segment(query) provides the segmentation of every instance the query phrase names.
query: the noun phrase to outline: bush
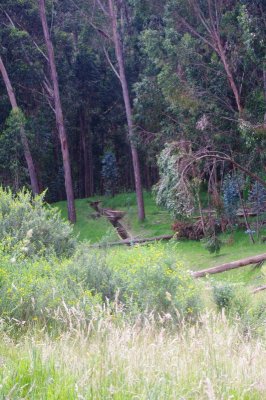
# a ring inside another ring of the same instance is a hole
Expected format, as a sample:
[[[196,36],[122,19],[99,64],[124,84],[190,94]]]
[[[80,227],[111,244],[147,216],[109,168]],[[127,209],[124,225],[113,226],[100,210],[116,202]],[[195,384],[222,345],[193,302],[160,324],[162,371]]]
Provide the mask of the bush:
[[[42,253],[50,253],[54,251],[57,256],[71,255],[76,247],[76,240],[73,235],[73,229],[69,223],[62,220],[59,211],[44,203],[44,193],[33,198],[30,192],[25,189],[19,192],[15,195],[8,189],[4,189],[0,186],[0,240],[5,244],[6,250],[13,251],[19,247],[24,254],[30,256]]]
[[[0,316],[5,319],[27,324],[35,321],[42,324],[49,324],[54,320],[56,313],[65,307],[81,310],[89,317],[93,306],[100,303],[100,297],[94,296],[90,291],[86,289],[73,273],[69,260],[65,259],[59,260],[55,257],[48,260],[44,258],[34,259],[15,260],[9,255],[4,254],[3,250],[0,249]]]
[[[129,305],[134,304],[140,312],[154,312],[157,314],[169,314],[173,317],[192,317],[196,316],[200,309],[201,305],[200,293],[196,281],[191,277],[190,272],[185,269],[182,263],[176,261],[174,254],[173,243],[166,246],[158,243],[147,246],[136,246],[130,249],[117,249],[110,251],[107,256],[107,265],[118,274],[123,284],[124,301]]]
[[[100,296],[102,302],[110,301],[114,301],[119,290],[121,297],[125,286],[124,285],[123,279],[113,270],[108,266],[105,255],[98,251],[93,251],[89,248],[85,245],[80,245],[75,255],[70,263],[69,270],[71,271],[71,275],[76,277],[77,281],[81,282],[84,287],[91,292]]]
[[[106,253],[82,245],[71,259],[51,257],[49,259],[41,257],[37,259],[21,258],[16,259],[0,249],[0,315],[8,319],[30,322],[35,320],[46,324],[55,321],[55,315],[64,312],[65,307],[81,312],[84,318],[88,321],[97,308],[101,309],[107,303],[111,310],[119,304],[124,311],[124,318],[134,318],[138,315],[145,315],[153,313],[156,319],[166,318],[166,320],[175,321],[185,318],[190,319],[197,316],[201,306],[200,294],[198,284],[184,268],[172,255],[173,251],[172,244],[166,247],[158,244],[149,246],[110,250]]]
[[[109,151],[104,154],[104,156],[102,160],[102,166],[101,175],[103,179],[104,188],[106,196],[114,196],[116,190],[118,185],[118,179],[119,175],[115,155],[110,151]]]
[[[246,336],[265,335],[266,309],[265,301],[256,296],[244,286],[237,284],[228,283],[224,282],[224,283],[215,284],[213,291],[214,300],[220,312],[223,308],[230,320],[234,322],[237,321],[242,332]]]
[[[235,295],[234,291],[234,287],[232,284],[226,283],[219,283],[221,284],[216,284],[213,288],[213,294],[214,300],[217,306],[220,311],[223,309],[229,310],[231,306],[233,299]]]

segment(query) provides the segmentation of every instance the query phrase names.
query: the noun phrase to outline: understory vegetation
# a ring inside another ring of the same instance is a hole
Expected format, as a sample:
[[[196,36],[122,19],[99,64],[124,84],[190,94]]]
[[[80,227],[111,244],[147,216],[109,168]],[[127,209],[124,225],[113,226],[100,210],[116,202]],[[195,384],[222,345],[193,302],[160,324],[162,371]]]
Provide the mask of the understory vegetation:
[[[57,208],[51,209],[43,203],[42,197],[32,200],[28,192],[23,191],[14,197],[9,191],[2,190],[0,198],[0,222],[5,215],[6,230],[2,232],[0,251],[0,394],[2,398],[23,399],[163,399],[167,398],[204,399],[262,399],[266,395],[265,366],[265,338],[266,300],[264,292],[253,294],[251,289],[264,279],[264,269],[260,268],[253,272],[253,280],[237,279],[235,283],[219,278],[194,279],[179,252],[179,242],[173,241],[126,248],[116,247],[93,248],[86,242],[78,243],[73,234],[73,227],[61,219]],[[64,241],[73,244],[71,252],[57,252],[57,233],[62,229],[65,234]],[[47,228],[47,235],[35,236],[35,229],[41,224]],[[30,209],[33,217],[30,226],[26,225],[28,218],[27,212],[19,213],[21,209]],[[21,219],[11,219],[16,209]],[[53,236],[55,220],[58,229]]]
[[[266,0],[0,0],[0,400],[172,400],[266,400],[266,15]]]
[[[131,325],[124,321],[119,324],[113,320],[116,315],[111,315],[106,311],[99,320],[93,320],[87,330],[72,328],[55,339],[31,329],[18,343],[2,332],[0,336],[1,359],[0,376],[1,380],[0,393],[3,398],[22,399],[55,399],[60,400],[71,399],[114,399],[118,400],[131,399],[175,399],[182,398],[194,400],[231,399],[260,400],[265,398],[266,389],[265,374],[265,343],[262,338],[245,336],[237,324],[233,324],[223,315],[205,314],[192,326],[182,326],[170,333],[154,324],[152,317],[142,321],[142,329],[139,322]],[[70,316],[65,318],[75,321],[79,318],[69,311]]]

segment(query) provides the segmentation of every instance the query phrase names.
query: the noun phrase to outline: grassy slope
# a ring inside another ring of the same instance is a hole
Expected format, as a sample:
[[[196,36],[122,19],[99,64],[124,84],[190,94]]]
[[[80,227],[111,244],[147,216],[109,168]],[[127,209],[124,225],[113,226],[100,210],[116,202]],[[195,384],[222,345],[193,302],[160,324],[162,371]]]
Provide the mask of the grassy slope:
[[[136,201],[134,193],[125,193],[117,195],[113,198],[95,197],[91,199],[82,199],[76,201],[77,215],[77,223],[74,229],[79,235],[80,240],[87,240],[93,242],[104,240],[108,241],[117,240],[117,236],[110,224],[104,218],[92,219],[94,212],[88,204],[89,200],[101,200],[104,207],[108,207],[127,211],[124,221],[132,235],[139,237],[148,237],[172,233],[171,228],[172,219],[167,212],[157,207],[150,193],[144,193],[146,212],[146,220],[142,223],[138,223]],[[183,240],[180,241],[177,247],[177,255],[191,270],[197,270],[213,266],[253,255],[262,253],[266,251],[266,245],[258,243],[254,245],[250,243],[249,237],[243,232],[236,232],[230,244],[226,244],[222,248],[221,253],[217,256],[209,254],[204,248],[200,242]],[[264,278],[261,270],[254,270],[254,267],[247,267],[230,272],[219,274],[219,279],[223,279],[232,281],[253,282],[255,284],[260,284]],[[65,202],[56,203],[65,218],[67,214]],[[228,242],[229,236],[225,235],[223,239],[225,243]]]
[[[95,243],[107,235],[114,240],[117,240],[117,235],[111,233],[113,229],[110,224],[103,218],[93,219],[92,217],[95,213],[93,209],[89,206],[89,201],[94,200],[101,200],[104,207],[122,210],[126,211],[126,215],[124,221],[130,231],[134,236],[147,237],[172,233],[171,228],[171,218],[167,212],[157,207],[150,193],[146,192],[145,191],[144,196],[146,211],[146,219],[144,223],[139,223],[137,216],[136,198],[134,193],[125,193],[116,195],[114,198],[108,198],[99,196],[88,199],[82,199],[76,200],[77,218],[77,223],[75,226],[75,233],[78,233],[80,240],[88,240]],[[67,218],[67,213],[66,202],[59,202],[55,204],[61,211],[63,217]]]

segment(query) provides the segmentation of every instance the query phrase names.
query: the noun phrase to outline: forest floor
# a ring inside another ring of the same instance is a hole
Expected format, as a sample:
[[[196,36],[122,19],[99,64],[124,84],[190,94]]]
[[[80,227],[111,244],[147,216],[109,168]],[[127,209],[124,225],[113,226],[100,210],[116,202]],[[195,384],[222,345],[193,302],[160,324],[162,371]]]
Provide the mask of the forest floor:
[[[79,235],[79,241],[89,241],[93,243],[99,242],[106,243],[118,240],[117,234],[109,222],[103,217],[95,218],[95,213],[89,204],[90,201],[101,200],[104,207],[122,210],[126,212],[123,222],[131,234],[135,237],[140,238],[151,237],[161,235],[167,235],[173,233],[171,227],[173,220],[167,211],[163,210],[156,205],[151,193],[145,191],[144,195],[146,214],[146,220],[142,223],[138,223],[136,201],[134,193],[125,193],[119,194],[111,198],[98,196],[88,199],[82,199],[76,200],[77,218],[77,223],[74,228],[75,233]],[[220,253],[216,255],[209,254],[201,242],[189,240],[179,240],[177,244],[176,249],[179,260],[191,270],[198,270],[214,266],[265,252],[266,248],[266,244],[259,242],[252,244],[248,235],[242,231],[237,231],[232,234],[225,234],[221,236],[223,243]],[[256,284],[260,285],[262,280],[262,271],[251,266],[220,274],[218,280],[227,280],[231,282],[239,282]],[[66,202],[60,202],[55,204],[61,211],[63,217],[67,216]]]

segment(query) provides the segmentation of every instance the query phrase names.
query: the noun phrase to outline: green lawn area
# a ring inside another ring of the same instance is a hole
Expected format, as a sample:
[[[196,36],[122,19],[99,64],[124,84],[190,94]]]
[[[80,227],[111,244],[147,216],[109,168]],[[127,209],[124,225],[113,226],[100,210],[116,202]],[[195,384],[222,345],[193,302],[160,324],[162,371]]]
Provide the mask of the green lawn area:
[[[95,211],[90,207],[89,202],[98,200],[102,201],[102,206],[109,208],[126,211],[126,215],[123,220],[124,223],[130,232],[134,237],[149,237],[173,233],[172,232],[171,227],[172,220],[169,214],[165,211],[156,206],[155,202],[150,192],[144,192],[144,197],[146,213],[146,220],[142,223],[138,223],[136,200],[135,193],[125,193],[119,194],[111,198],[98,196],[87,199],[80,199],[76,200],[77,222],[74,228],[76,234],[78,234],[80,240],[87,240],[93,243],[103,239],[118,240],[117,236],[109,222],[103,217],[94,219]],[[53,204],[61,210],[61,214],[65,219],[67,216],[67,211],[66,202],[64,201]]]
[[[172,233],[171,226],[173,221],[169,213],[157,207],[151,193],[145,191],[144,196],[146,215],[146,220],[142,223],[138,223],[137,213],[136,198],[134,193],[125,193],[119,194],[112,198],[100,197],[98,196],[93,198],[76,200],[77,218],[77,222],[74,228],[75,233],[79,235],[79,240],[94,243],[101,240],[107,242],[119,240],[117,235],[110,223],[104,217],[94,218],[95,212],[89,205],[89,201],[94,200],[101,200],[104,207],[122,210],[126,211],[126,215],[123,220],[131,234],[135,237],[150,237]],[[198,270],[262,253],[266,252],[266,243],[260,243],[252,244],[248,235],[240,231],[234,233],[233,238],[229,239],[230,235],[223,235],[224,244],[219,255],[211,255],[203,246],[201,242],[196,241],[180,240],[175,247],[178,258],[191,270]],[[258,285],[264,282],[264,276],[263,269],[256,269],[252,266],[220,274],[216,276],[219,280],[228,280],[234,282],[240,282],[253,283]],[[60,202],[55,204],[61,211],[63,217],[67,217],[66,202]]]

